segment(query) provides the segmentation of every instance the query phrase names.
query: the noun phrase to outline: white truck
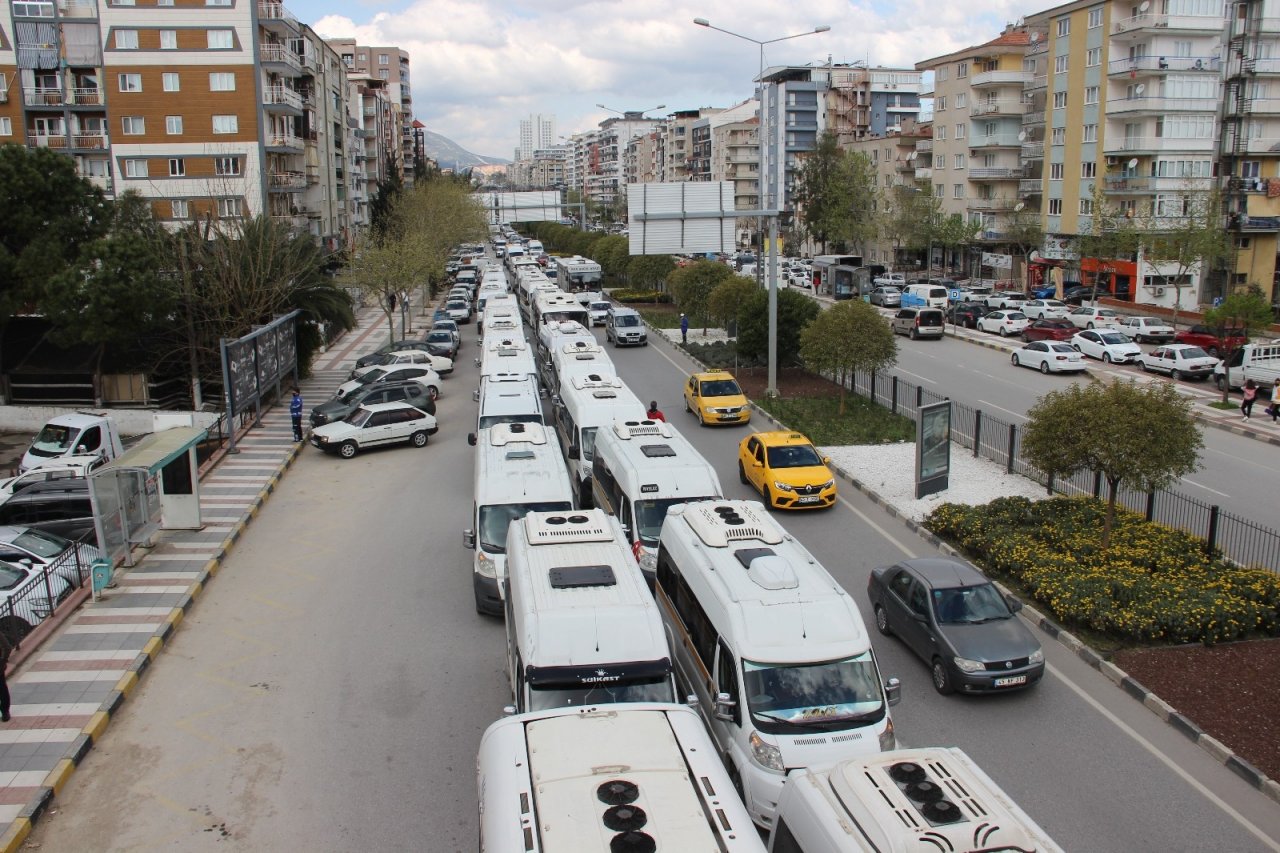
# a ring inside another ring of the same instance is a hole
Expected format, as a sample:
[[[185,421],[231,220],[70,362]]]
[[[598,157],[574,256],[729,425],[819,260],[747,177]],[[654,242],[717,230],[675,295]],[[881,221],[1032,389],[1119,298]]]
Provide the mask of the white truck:
[[[64,457],[83,456],[99,456],[106,462],[122,455],[124,451],[119,432],[114,420],[105,413],[80,411],[55,416],[49,420],[35,437],[22,458],[16,473],[22,474],[34,468]]]
[[[1247,380],[1252,379],[1260,388],[1259,399],[1269,399],[1270,391],[1276,379],[1280,378],[1280,342],[1246,344],[1236,349],[1226,361],[1219,361],[1214,370],[1215,383],[1220,391],[1229,382],[1232,389],[1241,388]]]

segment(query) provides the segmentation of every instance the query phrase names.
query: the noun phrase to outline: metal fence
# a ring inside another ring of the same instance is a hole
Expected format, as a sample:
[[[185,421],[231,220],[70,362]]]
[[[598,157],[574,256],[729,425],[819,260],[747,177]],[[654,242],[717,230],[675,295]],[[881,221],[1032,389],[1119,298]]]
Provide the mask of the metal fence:
[[[1153,521],[1188,532],[1205,540],[1206,552],[1219,548],[1226,557],[1241,565],[1262,567],[1280,573],[1280,531],[1232,514],[1218,507],[1174,491],[1160,490],[1150,493],[1121,487],[1117,503]],[[952,399],[952,440],[978,456],[1003,465],[1009,473],[1020,474],[1045,486],[1048,492],[1070,496],[1089,495],[1104,498],[1107,486],[1100,472],[1082,471],[1068,478],[1050,478],[1023,457],[1021,449],[1022,427]],[[920,406],[951,399],[891,374],[858,372],[844,378],[844,385],[853,392],[897,413],[915,420]]]
[[[74,590],[88,583],[91,575],[91,564],[95,551],[80,543],[76,544],[52,562],[29,569],[19,566],[9,567],[12,572],[25,571],[29,575],[0,600],[0,628],[11,642],[17,643],[52,614],[59,605],[69,597]]]

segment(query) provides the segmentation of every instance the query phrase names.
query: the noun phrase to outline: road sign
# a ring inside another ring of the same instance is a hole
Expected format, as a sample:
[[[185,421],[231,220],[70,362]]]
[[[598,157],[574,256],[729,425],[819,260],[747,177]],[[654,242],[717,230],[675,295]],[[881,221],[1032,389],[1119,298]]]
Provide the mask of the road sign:
[[[960,288],[949,289],[949,297],[952,302],[959,301],[961,294]]]

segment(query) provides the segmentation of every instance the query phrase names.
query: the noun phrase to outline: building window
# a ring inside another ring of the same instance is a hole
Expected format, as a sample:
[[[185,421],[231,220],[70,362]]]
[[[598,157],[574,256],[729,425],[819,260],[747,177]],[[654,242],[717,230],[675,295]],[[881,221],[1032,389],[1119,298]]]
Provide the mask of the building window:
[[[1069,56],[1065,54],[1055,57],[1055,64],[1054,69],[1055,73],[1065,73],[1068,69],[1068,64]]]
[[[209,74],[209,83],[210,91],[220,92],[223,91],[235,91],[236,86],[235,81],[235,76],[233,72],[214,72]]]
[[[1090,198],[1081,198],[1079,201],[1079,214],[1085,216],[1091,216],[1093,213],[1093,200]]]
[[[140,135],[145,134],[145,119],[140,116],[124,116],[122,119],[122,131],[124,135]]]
[[[173,0],[156,0],[156,7],[172,7],[175,5]]]
[[[176,50],[178,46],[177,43],[177,34],[176,30],[160,30],[160,47],[164,50]]]
[[[233,134],[238,132],[238,119],[236,115],[213,115],[212,129],[214,134]]]
[[[117,50],[136,50],[138,47],[138,31],[134,29],[119,29],[115,31],[114,45]]]
[[[165,122],[166,130],[166,134],[171,135],[181,135],[183,132],[183,116],[166,116]]]
[[[1067,104],[1067,92],[1063,91],[1055,92],[1053,98],[1053,108],[1058,109],[1065,108]]]
[[[182,158],[170,158],[168,161],[169,177],[182,177],[186,175],[185,166],[185,160]]]
[[[220,50],[233,49],[233,31],[228,29],[222,29],[220,30],[211,30],[207,31],[207,45],[209,49]]]
[[[219,176],[239,176],[241,172],[240,160],[236,157],[218,157],[214,159],[215,170],[215,174]]]
[[[1087,86],[1084,91],[1085,94],[1084,101],[1085,105],[1098,104],[1099,94],[1099,86]]]
[[[1081,177],[1087,179],[1096,177],[1096,163],[1092,161],[1086,161],[1081,164]]]
[[[109,5],[114,6],[136,6],[136,0],[110,0]]]
[[[1057,28],[1057,37],[1063,37],[1068,36],[1070,32],[1070,18],[1061,18],[1056,22]]]
[[[1064,167],[1062,163],[1052,163],[1050,166],[1050,170],[1049,179],[1053,181],[1059,181],[1063,179],[1063,175]]]
[[[954,169],[962,169],[966,168],[966,155],[962,153],[958,153],[954,155]]]
[[[935,140],[944,141],[947,139],[947,133],[945,125],[935,125]]]
[[[964,199],[964,184],[953,184],[953,199]]]
[[[939,96],[935,98],[935,112],[940,111],[944,111],[946,108],[947,100],[946,96]]]
[[[956,70],[957,68],[957,78],[967,78],[969,71],[969,65],[967,61],[957,63]]]
[[[141,75],[138,73],[125,73],[118,75],[118,87],[120,92],[125,93],[142,91]]]
[[[378,64],[384,66],[389,65],[389,54],[378,54]]]
[[[1065,128],[1053,128],[1051,134],[1051,145],[1065,145]]]
[[[934,168],[940,170],[945,169],[945,155],[941,154],[936,154],[934,157]]]
[[[1062,211],[1062,199],[1058,198],[1053,198],[1048,200],[1048,215],[1060,215]]]
[[[361,64],[367,62],[367,54],[361,53],[358,56],[358,60]]]
[[[144,178],[148,177],[148,162],[144,159],[126,159],[124,162],[124,170],[126,178]]]
[[[1088,15],[1088,29],[1096,28],[1102,26],[1103,12],[1103,7],[1098,7],[1089,10]]]
[[[954,105],[956,109],[967,107],[967,95],[964,93],[957,93],[955,96]]]
[[[171,209],[171,218],[177,220],[184,220],[190,218],[189,204],[186,200],[176,199],[170,201]]]
[[[1092,143],[1097,141],[1097,124],[1087,124],[1082,126],[1082,142],[1087,143]]]
[[[389,69],[379,69],[378,73],[378,77],[383,80],[389,80]]]
[[[239,198],[220,198],[218,201],[218,214],[220,218],[239,218],[242,214],[242,200]]]
[[[1247,179],[1258,179],[1260,176],[1260,161],[1246,161],[1241,164],[1240,177]]]
[[[1092,67],[1100,65],[1101,48],[1092,48],[1087,50],[1086,55],[1086,67]]]
[[[180,75],[176,72],[162,72],[162,87],[165,92],[175,92],[180,91]]]
[[[205,0],[205,5],[212,7],[232,7],[232,0]]]
[[[0,118],[0,136],[6,136],[4,137],[12,136],[12,122],[11,117],[5,116]]]
[[[934,194],[936,198],[943,198],[945,191],[945,184],[934,184]]]

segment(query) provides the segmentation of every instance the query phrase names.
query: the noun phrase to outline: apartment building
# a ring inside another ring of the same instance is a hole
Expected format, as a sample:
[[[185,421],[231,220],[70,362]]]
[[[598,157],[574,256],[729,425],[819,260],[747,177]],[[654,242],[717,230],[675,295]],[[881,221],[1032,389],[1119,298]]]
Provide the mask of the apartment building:
[[[531,114],[528,118],[521,119],[519,123],[519,144],[515,150],[515,161],[534,159],[534,151],[550,149],[557,145],[556,120],[554,115]]]
[[[507,170],[509,185],[513,187],[544,188],[556,188],[565,186],[566,176],[566,164],[570,154],[570,147],[565,144],[532,150],[530,157],[514,161]]]
[[[620,117],[612,117],[600,122],[598,131],[592,134],[592,139],[587,145],[581,177],[583,182],[583,196],[598,204],[608,206],[625,202],[626,180],[624,157],[627,146],[634,137],[654,131],[660,120],[644,118],[641,112],[628,112]]]
[[[658,182],[661,178],[659,131],[656,130],[633,137],[627,144],[624,157],[624,172],[627,184]]]
[[[870,136],[881,136],[897,132],[907,120],[918,120],[921,108],[922,75],[919,71],[878,67],[869,68],[863,63],[839,63],[829,66],[830,86],[826,94],[828,114],[828,128],[836,133],[843,144]]]
[[[415,141],[412,127],[413,115],[409,53],[395,46],[370,46],[358,44],[355,39],[336,38],[329,41],[330,46],[338,53],[349,72],[381,81],[388,102],[393,105],[399,131],[396,136],[396,158],[403,179],[412,173]]]
[[[846,150],[861,153],[870,161],[873,171],[873,184],[879,191],[885,205],[891,206],[902,192],[916,192],[918,187],[931,184],[933,180],[933,127],[929,124],[921,124],[913,118],[906,118],[899,129],[880,135],[866,135],[859,139],[847,141],[841,146]],[[881,239],[866,247],[863,262],[869,265],[882,265],[891,269],[902,269],[906,261],[891,240]]]
[[[1024,170],[1023,147],[1038,144],[1029,140],[1027,120],[1031,107],[1023,89],[1034,75],[1024,69],[1024,54],[1032,42],[1025,26],[1009,26],[997,39],[917,63],[916,69],[934,72],[931,152],[919,152],[924,161],[918,164],[915,174],[927,179],[944,215],[958,215],[980,229],[977,237],[985,250],[1001,253],[1008,217],[1023,203],[1020,193]]]

